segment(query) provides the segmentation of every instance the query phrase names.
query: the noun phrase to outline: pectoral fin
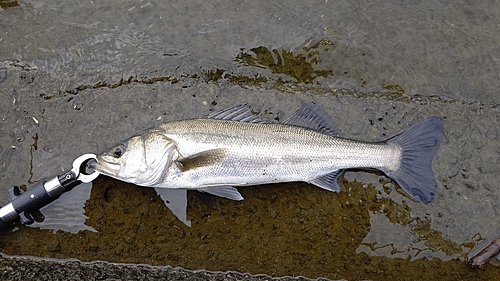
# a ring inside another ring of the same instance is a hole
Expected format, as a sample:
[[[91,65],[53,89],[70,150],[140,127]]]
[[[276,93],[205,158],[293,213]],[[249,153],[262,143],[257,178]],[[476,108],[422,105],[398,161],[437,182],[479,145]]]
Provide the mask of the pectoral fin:
[[[209,187],[211,188],[198,189],[198,192],[199,191],[211,194],[217,196],[222,197],[233,200],[240,201],[244,199],[237,189],[233,187]]]
[[[309,181],[309,183],[310,183],[319,187],[330,191],[337,192],[341,191],[341,187],[338,183],[338,179],[341,174],[342,174],[343,170],[338,170],[333,172],[319,177]]]
[[[184,172],[194,169],[213,165],[225,159],[227,152],[225,149],[213,149],[191,155],[177,160],[177,162],[181,165]]]

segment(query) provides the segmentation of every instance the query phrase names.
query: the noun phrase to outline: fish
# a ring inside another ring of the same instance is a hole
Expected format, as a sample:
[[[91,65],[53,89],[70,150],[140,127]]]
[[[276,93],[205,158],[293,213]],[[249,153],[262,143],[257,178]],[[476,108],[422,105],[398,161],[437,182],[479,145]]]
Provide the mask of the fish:
[[[112,178],[142,186],[154,187],[167,204],[174,200],[168,200],[168,192],[175,190],[177,198],[184,196],[178,213],[185,216],[182,209],[186,199],[186,190],[195,190],[234,200],[244,200],[236,187],[286,182],[304,181],[329,191],[338,192],[342,190],[338,179],[346,169],[375,169],[383,172],[408,194],[413,199],[427,204],[433,200],[437,192],[437,183],[431,167],[433,159],[444,137],[444,120],[440,117],[432,117],[412,126],[400,134],[380,142],[368,142],[340,137],[340,131],[325,111],[315,103],[306,103],[291,116],[280,123],[266,122],[252,112],[248,105],[243,104],[212,113],[203,118],[191,119],[163,123],[148,129],[125,140],[97,155],[93,169]]]

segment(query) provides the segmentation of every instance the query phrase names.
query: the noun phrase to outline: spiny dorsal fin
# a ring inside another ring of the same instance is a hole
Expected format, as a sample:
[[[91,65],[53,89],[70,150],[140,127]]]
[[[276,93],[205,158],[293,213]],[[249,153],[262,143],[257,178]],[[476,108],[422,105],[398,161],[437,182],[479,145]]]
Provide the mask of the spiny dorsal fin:
[[[226,157],[227,151],[224,149],[214,149],[210,150],[204,151],[182,158],[176,161],[181,164],[183,172],[194,169],[208,166],[213,165],[220,162]]]
[[[213,119],[228,120],[235,121],[251,123],[267,123],[261,119],[256,115],[252,114],[250,107],[246,104],[242,104],[234,107],[229,108],[214,112],[204,118]]]
[[[334,136],[340,136],[340,131],[337,127],[332,121],[329,115],[320,107],[314,103],[310,102],[304,104],[291,116],[284,121],[283,124],[302,127],[307,128],[329,135]]]

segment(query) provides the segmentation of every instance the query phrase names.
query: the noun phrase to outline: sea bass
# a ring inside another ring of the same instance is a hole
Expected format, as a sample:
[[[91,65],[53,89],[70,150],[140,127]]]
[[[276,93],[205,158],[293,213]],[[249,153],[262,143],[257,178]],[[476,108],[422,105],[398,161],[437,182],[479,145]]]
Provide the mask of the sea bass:
[[[424,203],[430,203],[436,194],[437,184],[431,168],[431,162],[444,136],[442,117],[432,117],[411,127],[404,132],[383,142],[366,142],[338,137],[339,132],[326,112],[314,103],[306,103],[283,123],[268,123],[253,114],[247,105],[241,105],[213,113],[204,118],[178,121],[160,124],[134,136],[98,155],[93,168],[105,175],[141,186],[155,187],[159,189],[192,189],[235,200],[244,199],[235,187],[284,182],[304,181],[324,189],[337,192],[341,190],[337,180],[346,168],[367,168],[380,170],[397,183],[411,197]]]

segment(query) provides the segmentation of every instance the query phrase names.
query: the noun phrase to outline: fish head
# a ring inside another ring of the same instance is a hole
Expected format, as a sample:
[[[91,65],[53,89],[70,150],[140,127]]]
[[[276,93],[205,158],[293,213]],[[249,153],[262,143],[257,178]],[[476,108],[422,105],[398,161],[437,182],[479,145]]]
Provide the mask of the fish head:
[[[97,161],[93,164],[93,169],[111,177],[127,182],[143,186],[155,186],[161,182],[168,168],[178,156],[177,148],[174,141],[156,132],[150,132],[134,136],[110,148],[99,154],[96,158]]]

